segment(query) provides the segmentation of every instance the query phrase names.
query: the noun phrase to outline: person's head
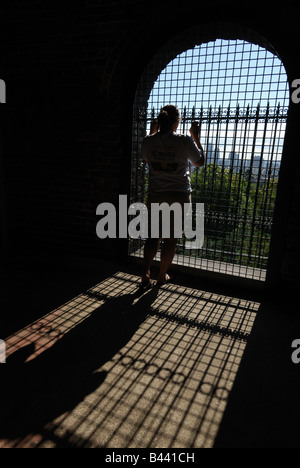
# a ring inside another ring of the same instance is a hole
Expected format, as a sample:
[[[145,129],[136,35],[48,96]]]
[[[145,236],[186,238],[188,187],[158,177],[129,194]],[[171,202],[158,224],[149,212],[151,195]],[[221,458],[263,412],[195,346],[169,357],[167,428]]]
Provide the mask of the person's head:
[[[157,119],[158,120],[159,128],[161,133],[165,133],[169,131],[175,131],[177,128],[180,118],[180,114],[179,110],[176,106],[172,105],[165,105],[161,110],[159,115]]]

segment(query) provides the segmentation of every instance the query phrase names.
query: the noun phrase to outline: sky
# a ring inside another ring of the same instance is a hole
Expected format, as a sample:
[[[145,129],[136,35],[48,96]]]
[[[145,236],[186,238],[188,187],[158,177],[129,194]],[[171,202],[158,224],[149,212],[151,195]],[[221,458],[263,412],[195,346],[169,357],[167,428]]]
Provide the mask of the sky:
[[[213,112],[217,112],[220,105],[225,114],[229,105],[234,115],[237,104],[242,111],[249,105],[253,109],[260,105],[262,116],[268,103],[272,114],[279,104],[283,108],[288,108],[289,102],[289,87],[286,72],[282,63],[278,57],[260,46],[241,40],[218,40],[202,44],[184,52],[171,61],[161,73],[154,85],[148,101],[148,112],[154,111],[156,115],[164,104],[172,104],[177,105],[183,114],[185,106],[187,111],[191,113],[193,106],[198,117],[202,106],[204,114],[208,113],[210,106]],[[217,145],[222,157],[228,157],[229,151],[234,151],[240,154],[246,140],[246,148],[244,158],[250,158],[254,147],[255,154],[262,154],[264,159],[281,159],[285,130],[285,122],[280,122],[276,124],[272,121],[267,124],[263,120],[258,123],[256,134],[254,122],[246,125],[241,121],[236,127],[233,122],[226,126],[225,122],[217,128],[216,120],[209,128],[204,121],[201,127],[201,137],[205,147],[210,143]],[[181,126],[178,130],[188,134],[188,129]]]
[[[172,103],[183,109],[186,105],[190,110],[194,105],[199,110],[201,105],[205,108],[211,107],[216,108],[220,105],[227,108],[230,104],[233,108],[238,104],[242,107],[255,106],[259,103],[263,107],[269,102],[271,107],[280,104],[287,107],[289,100],[289,90],[286,72],[279,58],[260,46],[241,40],[219,40],[200,45],[181,54],[171,61],[161,73],[153,88],[149,100],[149,109],[153,107],[156,109],[167,103]]]

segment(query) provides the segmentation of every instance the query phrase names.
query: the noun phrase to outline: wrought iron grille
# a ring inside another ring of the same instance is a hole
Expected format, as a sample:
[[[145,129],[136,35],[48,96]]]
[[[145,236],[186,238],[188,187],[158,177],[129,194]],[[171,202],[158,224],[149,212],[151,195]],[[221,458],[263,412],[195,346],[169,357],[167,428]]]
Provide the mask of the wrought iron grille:
[[[258,280],[265,280],[268,260],[275,203],[288,111],[288,86],[283,67],[279,59],[265,49],[240,41],[227,41],[229,46],[220,53],[220,40],[184,53],[168,65],[156,82],[148,100],[148,109],[138,106],[134,108],[131,201],[147,201],[148,170],[141,161],[141,142],[148,130],[152,119],[156,117],[162,104],[174,103],[180,108],[182,119],[177,132],[188,134],[191,121],[196,120],[200,125],[200,138],[207,157],[206,165],[202,168],[190,167],[193,203],[205,203],[205,241],[202,249],[187,249],[184,238],[178,242],[176,255],[173,263]],[[143,240],[130,240],[129,255],[143,256]],[[205,66],[211,79],[209,86],[200,85],[200,72]],[[222,92],[215,86],[219,83],[225,83]],[[229,55],[230,48],[235,51],[235,55]],[[252,58],[249,51],[257,53]],[[180,107],[177,102],[188,105]],[[241,62],[237,66],[237,56]],[[249,75],[243,79],[247,70]],[[183,64],[180,69],[180,57]],[[227,75],[227,81],[222,78]]]

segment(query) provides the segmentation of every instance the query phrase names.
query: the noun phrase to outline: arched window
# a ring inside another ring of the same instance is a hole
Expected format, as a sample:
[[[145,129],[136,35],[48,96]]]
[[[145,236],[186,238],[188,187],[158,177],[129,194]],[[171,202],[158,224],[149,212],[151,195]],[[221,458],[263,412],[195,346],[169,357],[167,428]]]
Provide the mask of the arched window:
[[[184,40],[184,35],[169,43],[157,53],[143,74],[136,96],[134,108],[132,176],[132,199],[142,201],[147,194],[147,168],[143,168],[140,159],[140,144],[143,137],[148,131],[151,119],[155,117],[164,104],[173,104],[178,106],[183,117],[178,132],[188,133],[191,121],[196,120],[200,125],[200,138],[207,155],[207,164],[202,168],[191,168],[192,193],[193,202],[205,203],[205,241],[202,249],[186,249],[184,238],[178,245],[174,263],[215,272],[264,281],[266,277],[277,188],[284,141],[289,100],[289,87],[286,72],[280,59],[272,48],[265,40],[249,30],[239,31],[239,38],[233,38],[232,25],[229,32],[223,25],[223,39],[211,38],[217,33],[210,27],[205,33],[209,40],[199,37],[199,43],[176,54],[186,39],[190,44],[195,30]],[[142,255],[141,242],[131,241],[130,255]]]

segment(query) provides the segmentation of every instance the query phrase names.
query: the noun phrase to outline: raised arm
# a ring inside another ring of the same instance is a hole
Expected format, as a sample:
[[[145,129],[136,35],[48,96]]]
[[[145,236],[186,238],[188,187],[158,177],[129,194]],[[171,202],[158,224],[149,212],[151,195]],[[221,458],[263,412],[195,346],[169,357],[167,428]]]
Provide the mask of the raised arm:
[[[158,132],[158,121],[159,120],[155,119],[151,121],[150,131],[150,135],[152,135]]]
[[[201,152],[201,155],[199,161],[193,162],[192,163],[193,165],[197,167],[201,167],[204,166],[205,162],[205,154],[199,138],[200,132],[200,128],[197,122],[193,121],[191,124],[190,133],[196,145]]]

